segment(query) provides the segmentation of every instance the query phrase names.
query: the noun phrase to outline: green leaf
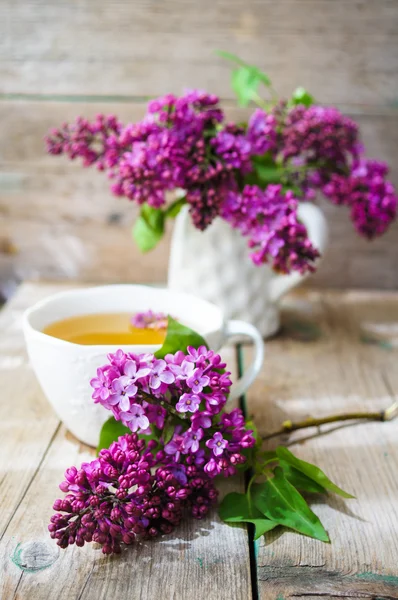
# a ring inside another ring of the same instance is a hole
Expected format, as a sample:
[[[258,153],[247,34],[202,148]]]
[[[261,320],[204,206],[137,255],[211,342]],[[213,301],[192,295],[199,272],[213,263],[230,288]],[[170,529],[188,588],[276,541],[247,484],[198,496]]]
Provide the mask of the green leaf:
[[[343,490],[331,481],[321,469],[312,464],[299,459],[292,454],[287,448],[280,446],[276,449],[277,456],[282,460],[286,462],[296,469],[321,486],[325,489],[335,493],[345,498],[354,498],[354,496]]]
[[[154,355],[158,358],[163,358],[169,353],[174,353],[179,350],[186,351],[187,347],[190,346],[197,348],[203,345],[209,347],[202,336],[193,330],[181,324],[170,316],[168,316],[168,322],[166,338],[162,346]]]
[[[268,184],[273,183],[280,183],[282,177],[284,173],[284,169],[276,165],[269,165],[255,164],[254,166],[255,172],[261,182]]]
[[[155,247],[163,236],[164,232],[165,213],[161,209],[157,209],[145,204],[141,208],[140,214],[135,223],[132,233],[135,240],[139,248],[143,252],[147,252]]]
[[[250,66],[252,72],[257,78],[257,79],[267,87],[271,85],[271,81],[268,75],[260,70],[260,69],[254,66]]]
[[[314,481],[308,477],[303,473],[293,467],[286,462],[280,459],[280,465],[284,472],[286,479],[296,488],[301,491],[304,491],[312,493],[325,493],[325,488]]]
[[[274,469],[274,477],[267,479],[263,484],[252,485],[252,495],[255,505],[266,517],[275,522],[322,541],[328,542],[329,538],[324,528],[319,519],[310,508],[307,503],[297,490],[293,487],[285,477],[282,469],[278,467]]]
[[[250,102],[254,94],[256,94],[260,82],[257,76],[252,71],[250,67],[243,66],[233,71],[231,77],[231,86],[238,99],[238,103],[243,107],[247,106]]]
[[[313,96],[308,93],[303,87],[298,87],[293,93],[291,101],[292,106],[293,105],[303,105],[307,107],[311,106],[314,102],[314,100]]]
[[[277,523],[265,518],[259,519],[251,519],[247,521],[251,523],[255,526],[254,540],[256,540],[269,531],[270,531],[278,526]]]
[[[172,438],[174,434],[176,425],[172,418],[168,418],[163,429],[162,434],[163,445],[165,445],[169,443]]]
[[[271,85],[271,81],[267,74],[266,74],[257,67],[255,65],[251,65],[247,63],[237,56],[231,53],[217,49],[216,54],[225,59],[237,64],[242,67],[245,67],[246,69],[251,71],[252,75],[256,77],[258,81],[263,83],[264,85],[269,86]]]
[[[220,504],[219,509],[219,515],[222,520],[228,523],[252,523],[255,527],[255,539],[257,539],[267,532],[275,528],[278,524],[266,518],[253,506],[252,513],[249,508],[249,504],[247,495],[243,493],[232,492],[226,495]]]
[[[112,416],[105,422],[101,429],[99,443],[97,449],[97,454],[102,448],[107,448],[115,441],[121,436],[131,432],[131,430],[118,421]]]
[[[237,56],[233,54],[226,51],[220,50],[216,50],[215,53],[219,56],[226,59],[238,64],[242,66],[244,65],[247,66],[245,62]]]
[[[224,497],[219,506],[219,515],[222,520],[226,522],[241,522],[248,518],[252,518],[249,511],[249,504],[247,495],[243,493],[231,492]]]
[[[186,203],[186,199],[187,198],[183,197],[178,199],[168,206],[168,208],[166,209],[164,214],[166,218],[175,218],[179,213],[181,209]]]

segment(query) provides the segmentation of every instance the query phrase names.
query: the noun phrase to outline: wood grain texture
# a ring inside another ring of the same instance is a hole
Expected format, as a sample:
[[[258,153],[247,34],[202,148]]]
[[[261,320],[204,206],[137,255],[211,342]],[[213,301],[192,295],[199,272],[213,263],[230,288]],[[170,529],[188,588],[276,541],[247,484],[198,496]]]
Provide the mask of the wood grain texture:
[[[2,101],[0,105],[0,119],[3,124],[0,133],[0,286],[7,295],[11,286],[24,279],[74,279],[109,282],[126,281],[166,281],[171,224],[166,238],[157,249],[145,256],[140,253],[131,238],[131,225],[137,213],[136,207],[125,199],[114,198],[110,193],[107,178],[94,170],[86,169],[63,158],[48,156],[44,150],[43,138],[50,128],[67,120],[73,120],[79,113],[91,118],[98,112],[117,113],[124,122],[135,121],[144,114],[146,104],[133,102],[62,102],[40,101],[18,102]],[[398,223],[386,235],[371,243],[360,238],[354,230],[346,210],[323,201],[322,206],[327,214],[331,230],[329,252],[311,284],[323,287],[340,286],[392,288],[398,287]],[[372,109],[352,109],[351,114],[359,123],[370,156],[386,160],[394,159],[398,145],[398,111],[384,109],[379,115]],[[224,103],[229,119],[245,118],[249,112],[234,107],[231,103]],[[393,169],[392,179],[398,185],[398,171]]]
[[[326,544],[289,532],[273,531],[259,544],[257,564],[260,598],[267,599],[298,597],[398,598],[398,488],[396,475],[398,464],[397,420],[389,423],[367,423],[324,426],[320,432],[314,429],[304,430],[268,443],[269,447],[287,442],[298,457],[318,465],[338,484],[355,495],[357,499],[344,501],[331,495],[321,499],[314,498],[313,506],[329,533],[332,544]],[[398,323],[398,294],[355,292],[338,293],[302,292],[288,297],[285,302],[282,334],[267,344],[266,359],[263,372],[248,393],[248,409],[263,434],[277,430],[285,419],[299,420],[354,410],[383,410],[398,398],[397,353],[388,342],[388,330],[394,338]],[[369,339],[368,333],[376,324],[386,331],[384,341]],[[248,349],[245,356],[249,359],[251,353]]]
[[[282,0],[278,2],[271,0],[228,0],[193,2],[181,0],[132,2],[128,0],[96,1],[6,0],[0,6],[1,39],[0,90],[7,94],[18,93],[128,95],[141,96],[163,94],[168,91],[179,92],[185,87],[209,88],[225,98],[232,97],[229,85],[229,65],[214,56],[213,51],[218,48],[232,51],[264,68],[275,81],[282,94],[288,94],[296,85],[303,85],[311,89],[321,102],[383,105],[390,105],[397,102],[395,81],[398,59],[397,31],[398,12],[395,0]]]
[[[91,545],[81,548],[74,547],[58,552],[46,529],[54,499],[60,495],[57,485],[62,480],[65,467],[92,459],[93,451],[81,444],[61,426],[38,388],[33,373],[26,363],[20,325],[21,312],[40,298],[71,286],[59,284],[23,284],[11,304],[1,312],[2,340],[1,368],[2,398],[0,406],[2,442],[0,461],[0,498],[2,509],[0,516],[0,571],[0,598],[6,600],[103,600],[119,598],[179,600],[193,598],[200,600],[250,600],[251,593],[248,539],[245,529],[238,527],[232,528],[222,524],[214,513],[203,521],[187,522],[172,536],[165,537],[159,542],[138,544],[124,551],[120,557],[107,558]],[[222,492],[242,489],[239,480],[224,483]],[[224,351],[225,359],[233,366],[235,353],[231,348]]]

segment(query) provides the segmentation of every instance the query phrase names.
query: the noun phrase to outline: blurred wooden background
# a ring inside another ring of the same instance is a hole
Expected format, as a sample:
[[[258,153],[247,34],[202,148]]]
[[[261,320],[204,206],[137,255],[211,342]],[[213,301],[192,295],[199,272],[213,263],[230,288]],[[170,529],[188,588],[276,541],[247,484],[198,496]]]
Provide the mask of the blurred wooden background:
[[[145,98],[196,86],[219,94],[231,117],[237,114],[229,84],[230,66],[212,53],[218,48],[233,52],[267,70],[280,94],[288,94],[299,84],[309,89],[320,103],[334,104],[358,121],[370,156],[390,161],[393,182],[398,186],[398,0],[197,0],[0,0],[0,293],[7,296],[18,281],[26,278],[57,279],[73,278],[90,281],[166,281],[169,236],[152,254],[141,256],[131,240],[130,227],[137,211],[127,200],[113,198],[103,175],[44,153],[43,137],[48,129],[81,114],[89,117],[98,112],[118,114],[124,121],[135,120],[144,114]],[[386,236],[370,244],[357,237],[345,210],[324,204],[331,223],[331,248],[313,282],[326,288],[347,286],[393,288],[398,286],[398,224],[391,228]]]

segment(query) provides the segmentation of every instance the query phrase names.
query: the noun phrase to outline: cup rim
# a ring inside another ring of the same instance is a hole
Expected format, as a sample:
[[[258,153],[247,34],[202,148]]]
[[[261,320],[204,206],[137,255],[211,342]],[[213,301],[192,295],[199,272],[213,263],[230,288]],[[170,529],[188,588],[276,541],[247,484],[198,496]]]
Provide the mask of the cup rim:
[[[94,348],[102,351],[113,352],[117,350],[122,346],[127,351],[132,351],[139,346],[141,352],[156,352],[161,346],[161,344],[152,345],[134,344],[95,344],[89,345],[79,344],[58,338],[47,334],[32,325],[30,318],[38,312],[43,310],[57,300],[74,296],[87,296],[100,294],[110,290],[135,289],[166,292],[188,302],[194,301],[204,307],[210,308],[213,312],[217,310],[220,323],[219,329],[223,329],[225,322],[225,318],[222,309],[216,305],[195,295],[167,288],[166,286],[162,287],[138,284],[105,284],[105,285],[76,288],[57,292],[46,297],[40,300],[24,311],[22,318],[22,323],[24,334],[37,339],[45,340],[55,345],[73,349],[78,349],[82,352],[92,352]],[[205,337],[214,332],[214,328],[210,328],[200,334]]]

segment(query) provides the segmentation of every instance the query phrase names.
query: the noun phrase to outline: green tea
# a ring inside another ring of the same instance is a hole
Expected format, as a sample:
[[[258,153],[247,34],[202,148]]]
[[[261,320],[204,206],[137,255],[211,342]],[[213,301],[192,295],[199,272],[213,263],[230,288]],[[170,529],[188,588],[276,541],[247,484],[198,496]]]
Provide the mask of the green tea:
[[[77,344],[86,345],[149,345],[162,344],[166,335],[166,328],[157,329],[151,327],[139,328],[135,327],[131,324],[132,316],[130,313],[100,313],[96,314],[90,314],[71,317],[54,322],[44,328],[43,333],[59,339]]]

